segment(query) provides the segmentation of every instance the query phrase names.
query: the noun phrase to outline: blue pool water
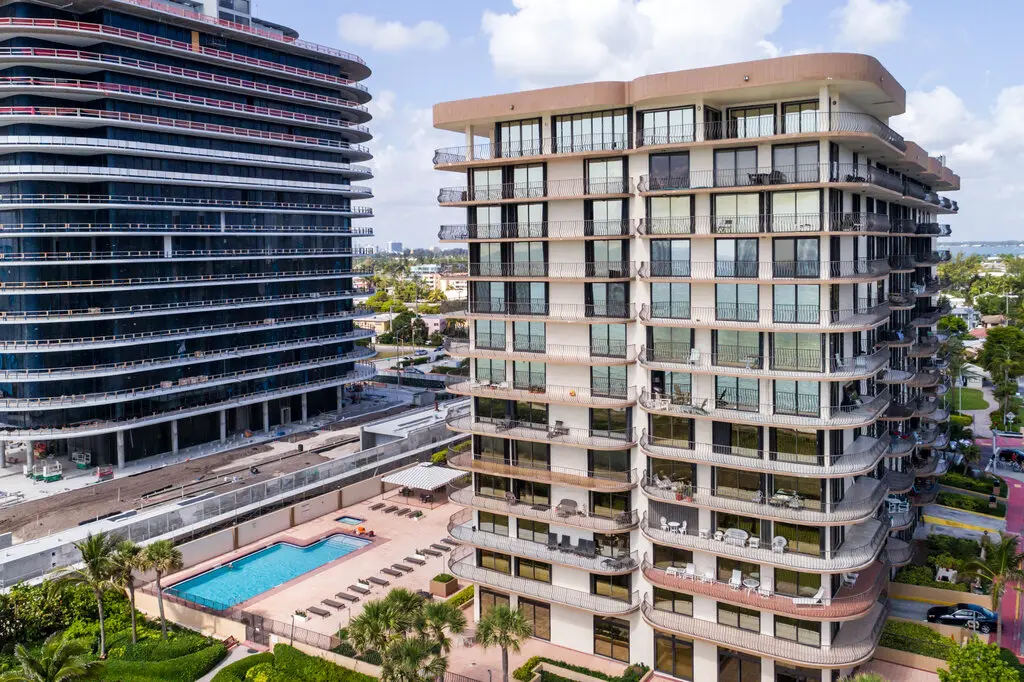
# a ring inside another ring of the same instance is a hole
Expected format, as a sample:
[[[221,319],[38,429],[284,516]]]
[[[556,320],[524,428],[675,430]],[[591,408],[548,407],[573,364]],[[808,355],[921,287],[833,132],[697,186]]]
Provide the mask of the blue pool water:
[[[366,520],[361,518],[346,515],[346,516],[337,517],[336,521],[342,523],[350,525],[357,525],[362,523]]]
[[[278,543],[165,589],[168,594],[216,609],[225,609],[245,601],[331,562],[367,545],[370,541],[340,534],[329,537],[303,549],[288,543]]]

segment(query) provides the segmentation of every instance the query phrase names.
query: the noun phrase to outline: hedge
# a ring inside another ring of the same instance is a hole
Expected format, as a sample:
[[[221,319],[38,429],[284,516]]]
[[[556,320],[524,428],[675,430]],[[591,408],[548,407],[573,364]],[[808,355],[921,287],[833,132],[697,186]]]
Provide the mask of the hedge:
[[[211,670],[226,654],[226,649],[222,643],[216,643],[188,655],[160,661],[143,661],[119,659],[108,661],[106,668],[106,680],[125,682],[194,682]]]
[[[940,492],[936,500],[939,505],[962,509],[962,510],[999,517],[1005,517],[1006,511],[1006,504],[998,501],[995,508],[990,508],[988,501],[969,495],[959,493]]]
[[[981,554],[981,546],[977,540],[965,538],[958,538],[953,536],[932,534],[926,538],[925,543],[930,558],[937,555],[948,554],[962,561],[968,561],[979,558]]]
[[[211,682],[244,682],[248,670],[261,663],[273,663],[274,659],[274,654],[270,652],[265,652],[252,655],[229,664],[217,672]]]
[[[450,597],[447,601],[456,607],[460,607],[474,598],[474,585],[470,585]]]
[[[446,583],[450,582],[455,579],[454,575],[443,573],[435,575],[432,580],[436,582],[442,583]]]
[[[341,667],[323,659],[305,654],[293,647],[283,644],[277,644],[274,648],[274,669],[287,679],[305,682],[375,682],[376,678]]]
[[[213,641],[200,635],[190,634],[182,634],[168,640],[142,641],[134,645],[130,644],[123,648],[111,649],[109,658],[129,661],[138,661],[155,662],[178,658],[192,654],[213,644]]]
[[[528,682],[533,676],[533,669],[540,663],[549,663],[565,669],[580,673],[609,682],[638,682],[650,668],[643,664],[632,664],[626,668],[621,676],[615,676],[599,671],[561,661],[540,656],[534,656],[529,659],[513,672],[513,677],[521,682]],[[545,673],[549,679],[558,680],[564,679],[553,673]]]
[[[943,660],[947,660],[951,652],[960,646],[953,639],[944,636],[925,625],[918,623],[889,620],[885,623],[881,636],[879,646],[926,656]]]
[[[1002,481],[988,477],[980,478],[974,478],[970,476],[954,472],[949,472],[939,478],[939,483],[946,486],[958,488],[986,495],[991,495],[995,486]],[[1001,491],[1002,486],[999,486]]]
[[[942,589],[961,592],[969,592],[967,584],[957,583],[939,582],[934,580],[935,570],[930,566],[907,566],[900,569],[893,579],[893,582],[904,584]]]

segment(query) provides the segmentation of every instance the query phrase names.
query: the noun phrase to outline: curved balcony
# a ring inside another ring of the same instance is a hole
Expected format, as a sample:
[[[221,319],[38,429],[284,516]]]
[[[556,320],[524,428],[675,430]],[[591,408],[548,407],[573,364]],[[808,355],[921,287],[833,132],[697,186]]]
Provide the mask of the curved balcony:
[[[862,522],[847,526],[844,543],[837,549],[810,554],[792,551],[785,549],[781,552],[771,547],[769,542],[760,543],[760,547],[752,547],[748,544],[740,545],[716,539],[709,529],[703,530],[688,528],[684,533],[679,530],[661,530],[660,520],[649,519],[646,511],[640,523],[641,532],[653,542],[752,562],[816,573],[856,572],[865,569],[875,561],[883,549],[890,530],[888,519],[870,518]]]
[[[947,237],[951,235],[952,230],[950,224],[928,223],[918,223],[916,227],[916,234],[920,236],[924,236]]]
[[[887,469],[886,474],[889,484],[890,494],[896,495],[909,493],[912,488],[914,481],[914,476],[912,472],[903,472]]]
[[[617,220],[573,220],[484,224],[464,224],[442,225],[438,233],[438,239],[443,242],[490,241],[506,241],[607,239],[629,237],[634,234],[632,222],[626,218]]]
[[[636,403],[636,387],[623,384],[607,386],[602,388],[591,388],[579,386],[561,386],[547,383],[541,378],[534,382],[533,377],[525,377],[515,376],[513,382],[503,381],[496,383],[487,380],[473,379],[466,380],[456,376],[455,381],[447,386],[448,391],[460,395],[538,402],[553,404],[576,405],[594,407],[628,407]]]
[[[932,454],[921,461],[913,462],[913,475],[919,479],[940,477],[947,472],[951,464],[951,460],[943,455]]]
[[[627,449],[636,444],[637,436],[635,431],[631,430],[621,433],[574,427],[565,427],[559,421],[552,425],[535,423],[506,419],[497,419],[473,418],[468,415],[461,414],[449,417],[447,424],[449,429],[464,433],[495,436],[512,439],[600,450],[618,450]]]
[[[935,411],[927,415],[922,415],[923,419],[929,422],[936,423],[943,423],[948,421],[951,414],[949,409],[941,406],[935,409]],[[941,395],[946,392],[937,390],[935,395]],[[936,389],[941,389],[946,387],[945,385],[941,385]]]
[[[892,536],[888,541],[886,552],[893,567],[898,567],[906,565],[910,563],[913,557],[913,548],[911,544],[906,541]]]
[[[916,519],[916,512],[910,508],[908,503],[908,509],[901,511],[889,512],[891,529],[894,532],[905,530],[911,527],[914,523]]]
[[[939,404],[935,396],[925,395],[920,395],[911,401],[909,407],[913,412],[913,416],[918,417],[928,417],[935,414],[938,410]]]
[[[790,164],[768,167],[754,167],[692,170],[676,175],[641,175],[636,189],[642,196],[745,187],[832,186],[869,191],[882,198],[893,198],[892,194],[903,197],[903,181],[899,176],[863,163],[814,163],[810,164]]]
[[[639,523],[638,511],[620,512],[609,517],[602,516],[591,512],[582,511],[572,514],[555,507],[517,502],[474,494],[472,487],[456,488],[449,486],[449,499],[459,505],[509,516],[543,521],[551,525],[581,528],[601,532],[616,532],[627,531],[637,527]]]
[[[905,272],[907,273],[915,271],[917,266],[914,257],[908,254],[894,254],[889,256],[889,261],[891,272]]]
[[[226,225],[222,227],[209,224],[188,224],[172,225],[168,224],[86,223],[26,223],[4,225],[5,231],[16,234],[20,237],[34,237],[54,235],[67,236],[131,236],[141,234],[152,236],[172,236],[182,234],[193,235],[242,236],[257,236],[280,235],[285,236],[322,234],[331,236],[370,237],[374,236],[373,229],[368,227],[314,227]],[[365,293],[372,294],[373,290],[366,290]]]
[[[458,279],[510,279],[588,281],[595,280],[629,280],[635,276],[637,269],[636,264],[625,261],[592,261],[588,262],[560,263],[535,262],[517,263],[478,262],[466,264],[445,265],[440,272],[443,277]]]
[[[475,348],[468,339],[444,338],[444,348],[454,357],[465,357],[538,361],[553,363],[597,365],[633,365],[638,354],[634,345],[610,345],[605,347],[585,345],[559,344],[547,344],[531,348],[532,338],[518,339],[514,337],[511,351],[505,346],[504,337],[489,340],[495,345],[500,345],[500,349],[481,345],[481,339],[478,334]]]
[[[942,310],[937,308],[933,308],[916,316],[912,319],[910,324],[915,327],[930,327],[936,325],[943,314]]]
[[[611,615],[623,615],[636,611],[640,605],[639,592],[633,592],[624,600],[574,589],[522,578],[474,565],[473,547],[461,547],[452,552],[448,560],[449,572],[471,583],[542,600],[592,613]]]
[[[940,489],[940,487],[936,480],[932,479],[925,485],[920,485],[916,484],[911,496],[911,504],[916,507],[925,506],[935,502]]]
[[[917,337],[917,331],[912,327],[908,326],[903,328],[893,330],[891,329],[883,330],[880,334],[881,340],[890,347],[896,348],[909,347],[914,344]]]
[[[820,352],[784,351],[778,348],[774,355],[761,355],[758,347],[728,346],[719,345],[716,352],[699,352],[689,344],[673,343],[659,345],[653,348],[641,347],[639,354],[640,364],[649,369],[707,374],[807,379],[809,373],[815,374],[814,380],[843,380],[873,376],[889,362],[890,355],[886,347],[869,354],[843,358],[836,357],[828,358]]]
[[[554,322],[584,322],[590,320],[598,320],[602,323],[618,322],[622,323],[632,321],[636,315],[633,306],[627,303],[600,303],[596,304],[550,303],[544,299],[533,299],[522,301],[510,301],[502,300],[470,300],[465,315],[470,318],[488,318],[532,320],[544,319]]]
[[[161,250],[50,252],[24,252],[0,254],[0,263],[13,266],[50,264],[63,265],[84,263],[91,264],[191,262],[217,262],[249,260],[304,259],[332,258],[372,255],[370,251],[360,248],[327,248],[269,249],[185,249],[168,252]]]
[[[811,213],[807,214],[774,214],[723,216],[713,217],[709,215],[670,217],[653,217],[641,218],[638,223],[637,234],[641,237],[653,237],[764,234],[801,234],[820,233],[869,234],[888,234],[890,229],[888,215],[868,213],[835,213],[831,214]]]
[[[889,304],[891,310],[908,310],[913,308],[916,304],[916,296],[913,291],[890,291],[889,296]]]
[[[571,134],[526,141],[512,141],[499,144],[486,143],[467,146],[458,146],[435,149],[432,162],[436,166],[451,166],[481,162],[493,162],[486,165],[495,165],[494,161],[520,163],[530,158],[551,155],[561,155],[584,156],[618,154],[633,148],[630,133],[599,133],[597,134]]]
[[[644,619],[653,627],[682,635],[692,639],[699,639],[716,644],[725,644],[730,648],[751,654],[818,668],[846,668],[866,662],[873,656],[889,613],[889,604],[873,603],[867,616],[847,623],[841,628],[830,646],[814,647],[772,636],[719,624],[715,622],[654,608],[646,596],[641,607]]]
[[[254,404],[276,398],[284,398],[324,388],[329,388],[371,380],[377,373],[373,366],[357,366],[357,369],[342,376],[309,382],[299,385],[234,395],[229,400],[190,405],[176,409],[158,411],[147,416],[91,422],[60,427],[47,427],[23,429],[10,427],[0,432],[0,440],[9,441],[48,439],[63,439],[92,437],[129,429],[158,424],[226,409]]]
[[[895,457],[902,457],[912,454],[916,448],[916,440],[905,434],[899,435],[890,435],[890,446],[889,455]]]
[[[516,182],[482,186],[467,186],[443,188],[439,191],[437,199],[440,205],[472,205],[480,203],[490,204],[531,200],[545,200],[595,198],[627,198],[632,195],[633,189],[632,179],[591,179],[580,177],[536,182]]]
[[[870,260],[864,259],[853,261],[721,261],[703,262],[681,261],[643,261],[637,271],[640,278],[648,281],[669,280],[679,278],[704,281],[769,280],[776,282],[833,281],[871,281],[885,277],[889,271],[888,262],[883,259]]]
[[[72,210],[118,209],[126,206],[164,210],[171,205],[178,211],[207,212],[212,206],[226,212],[251,212],[255,210],[270,212],[326,214],[354,218],[369,217],[373,215],[372,208],[364,206],[341,206],[329,204],[318,204],[217,199],[165,197],[157,196],[57,194],[0,194],[0,204],[9,208],[26,207]],[[260,228],[246,228],[255,231]],[[290,230],[299,231],[297,227]]]
[[[264,343],[233,347],[222,351],[203,351],[141,360],[59,368],[19,370],[0,370],[0,379],[12,382],[60,381],[65,380],[120,375],[231,359],[255,355],[260,355],[307,347],[331,344],[370,338],[375,334],[370,330],[357,330],[349,333],[304,338],[300,340],[275,343]],[[371,345],[366,357],[370,357],[377,352]]]
[[[843,500],[838,502],[807,500],[791,495],[769,494],[763,491],[747,491],[729,488],[707,488],[663,481],[645,472],[641,482],[641,488],[647,497],[687,506],[776,520],[787,521],[816,526],[845,525],[872,518],[889,491],[887,481],[862,476],[845,492]]]
[[[314,270],[266,273],[233,273],[219,276],[201,275],[115,279],[79,280],[60,281],[48,280],[28,282],[10,281],[0,282],[0,291],[7,295],[38,294],[46,293],[59,294],[72,290],[79,292],[91,292],[151,288],[169,288],[223,286],[231,284],[240,284],[302,280],[320,280],[346,278],[370,274],[367,270]]]
[[[877,381],[884,384],[908,384],[916,375],[912,372],[899,369],[890,368],[886,369],[884,373],[877,377]]]
[[[604,556],[596,552],[592,553],[562,550],[555,546],[477,530],[473,522],[473,511],[465,508],[451,516],[448,525],[448,533],[454,538],[468,545],[512,555],[534,559],[548,563],[562,565],[585,570],[591,573],[609,575],[618,575],[631,573],[639,568],[639,559],[637,551],[614,556]]]
[[[832,429],[847,429],[870,425],[875,422],[891,403],[888,388],[874,396],[865,396],[864,402],[834,406],[822,406],[816,403],[773,404],[759,402],[759,391],[742,391],[699,399],[687,394],[676,394],[672,396],[649,393],[645,388],[638,399],[642,410],[650,413],[697,418],[704,418],[741,423]]]
[[[908,382],[911,387],[920,388],[932,388],[938,385],[942,379],[942,374],[937,371],[922,370],[915,373]]]
[[[696,595],[761,611],[811,620],[844,621],[861,618],[868,614],[879,597],[888,585],[890,566],[877,560],[861,572],[853,586],[841,586],[834,596],[824,598],[814,604],[800,604],[793,597],[776,594],[762,596],[756,590],[736,589],[725,582],[705,577],[685,578],[680,571],[667,572],[665,568],[653,565],[645,554],[641,566],[644,577],[653,585],[679,593]]]
[[[930,278],[922,284],[915,284],[911,286],[917,298],[929,298],[941,292],[946,283],[938,278]]]
[[[636,487],[637,479],[636,470],[624,472],[602,471],[590,471],[523,461],[515,463],[475,457],[471,452],[465,452],[449,457],[448,464],[453,468],[470,472],[501,476],[544,483],[611,492],[624,492]]]
[[[263,320],[238,323],[227,323],[185,328],[176,328],[164,331],[87,337],[0,342],[0,350],[10,353],[24,352],[39,353],[87,349],[92,350],[115,347],[128,344],[147,344],[270,329],[326,324],[332,322],[355,319],[364,316],[364,313],[354,314],[347,312],[296,316],[285,318],[267,318]]]
[[[724,329],[759,329],[771,331],[868,330],[888,321],[890,313],[888,303],[874,304],[855,309],[823,309],[818,306],[780,304],[770,308],[761,308],[745,304],[734,304],[717,307],[693,307],[688,304],[663,303],[645,304],[640,309],[640,319],[647,324],[682,327]]]
[[[641,452],[650,457],[697,463],[760,472],[768,472],[818,478],[836,478],[872,472],[882,457],[888,453],[888,442],[862,435],[846,448],[846,452],[838,456],[821,456],[796,453],[768,452],[766,459],[761,452],[745,448],[718,446],[712,444],[653,438],[645,429],[640,438]]]
[[[908,357],[913,358],[924,358],[933,356],[937,353],[941,345],[938,339],[930,335],[920,339],[909,348],[907,352]]]

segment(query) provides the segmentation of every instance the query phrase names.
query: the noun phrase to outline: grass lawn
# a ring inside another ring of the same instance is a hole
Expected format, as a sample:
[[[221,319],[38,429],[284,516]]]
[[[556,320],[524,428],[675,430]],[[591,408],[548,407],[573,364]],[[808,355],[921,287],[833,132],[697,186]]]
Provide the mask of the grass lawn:
[[[980,389],[966,388],[958,388],[947,392],[945,397],[946,403],[951,409],[957,410],[961,409],[961,393],[962,395],[962,410],[983,410],[989,407],[983,393]]]

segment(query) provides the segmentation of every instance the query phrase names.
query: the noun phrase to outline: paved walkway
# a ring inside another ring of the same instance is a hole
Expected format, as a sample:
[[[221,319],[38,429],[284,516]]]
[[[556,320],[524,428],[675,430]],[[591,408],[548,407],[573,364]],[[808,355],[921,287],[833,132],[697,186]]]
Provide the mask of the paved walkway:
[[[1022,623],[1022,596],[1014,584],[1007,589],[1002,599],[1000,610],[1003,621],[1003,629],[1001,645],[1021,655],[1024,644],[1021,637]],[[1007,532],[1020,535],[1024,530],[1024,482],[1020,473],[1012,476],[1004,475],[1008,485],[1007,522]]]
[[[248,649],[243,644],[233,648],[224,659],[205,675],[198,680],[198,682],[210,682],[220,669],[238,660],[252,655]]]
[[[992,435],[990,412],[996,407],[996,400],[993,394],[993,390],[991,385],[984,385],[981,389],[985,399],[988,403],[988,407],[983,410],[964,410],[963,414],[967,415],[972,417],[974,421],[971,427],[976,437],[985,438],[990,438]]]

